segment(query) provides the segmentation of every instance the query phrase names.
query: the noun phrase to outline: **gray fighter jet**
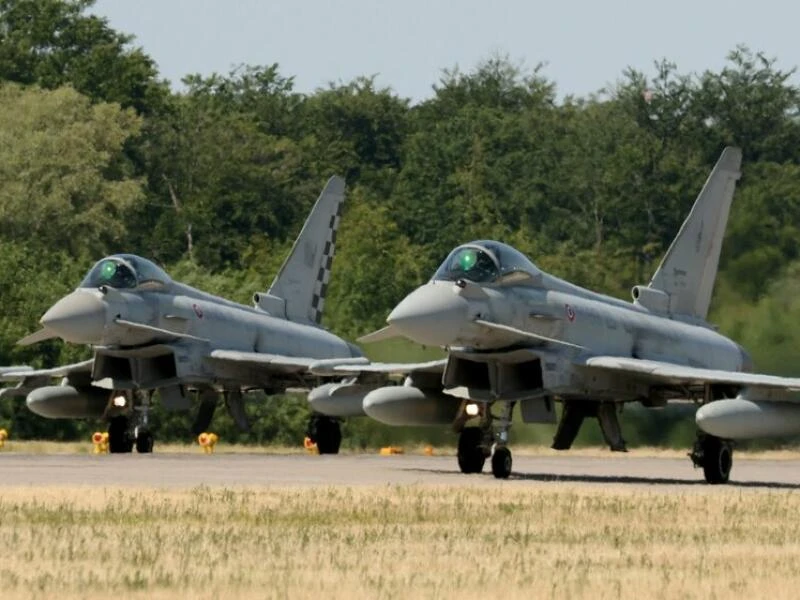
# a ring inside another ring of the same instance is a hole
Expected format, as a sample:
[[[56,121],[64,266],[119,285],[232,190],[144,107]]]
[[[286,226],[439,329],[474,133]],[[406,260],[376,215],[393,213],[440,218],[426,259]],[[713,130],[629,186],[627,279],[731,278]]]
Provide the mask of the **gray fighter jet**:
[[[481,472],[489,455],[493,474],[500,479],[510,476],[513,461],[507,444],[513,409],[518,403],[524,423],[557,423],[556,402],[563,404],[552,448],[569,449],[586,417],[596,417],[611,450],[626,450],[617,414],[624,403],[639,402],[647,407],[662,407],[669,401],[688,400],[701,404],[695,419],[701,431],[690,457],[709,483],[727,482],[732,464],[732,439],[800,432],[800,406],[790,392],[800,389],[800,380],[752,373],[749,354],[706,322],[722,241],[741,162],[740,149],[726,148],[648,286],[634,286],[632,303],[595,293],[545,273],[513,247],[494,241],[476,241],[458,247],[447,257],[430,282],[413,291],[389,314],[387,327],[361,339],[366,342],[400,335],[421,344],[447,348],[447,359],[418,364],[329,365],[317,372],[355,376],[351,382],[326,384],[313,390],[308,399],[316,411],[341,416],[363,414],[392,425],[451,424],[459,434],[458,464],[463,473]],[[406,377],[402,385],[384,385],[391,374]]]
[[[199,397],[194,432],[206,431],[221,393],[237,425],[248,427],[241,392],[258,388],[276,394],[290,387],[308,387],[317,381],[307,369],[335,358],[337,363],[366,362],[359,349],[322,328],[320,324],[334,253],[345,186],[343,179],[332,176],[320,196],[268,292],[254,295],[254,307],[237,304],[175,281],[151,261],[127,253],[102,258],[90,270],[76,290],[56,302],[41,318],[42,329],[18,342],[23,345],[58,337],[68,342],[91,345],[95,353],[91,360],[52,369],[5,371],[0,379],[18,382],[17,387],[1,390],[4,396],[27,396],[26,405],[35,413],[48,418],[104,418],[108,420],[110,452],[152,451],[153,437],[148,425],[148,410],[153,390],[168,410],[189,410],[192,403],[187,391],[196,391]],[[319,416],[309,427],[321,453],[337,453],[341,437],[338,420]],[[52,378],[62,378],[60,385],[49,385]]]

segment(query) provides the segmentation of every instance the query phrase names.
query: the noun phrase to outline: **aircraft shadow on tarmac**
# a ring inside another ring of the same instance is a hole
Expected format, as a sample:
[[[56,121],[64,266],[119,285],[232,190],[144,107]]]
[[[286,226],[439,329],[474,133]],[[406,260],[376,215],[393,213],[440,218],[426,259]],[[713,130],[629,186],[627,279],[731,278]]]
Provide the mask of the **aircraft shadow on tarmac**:
[[[548,483],[562,483],[566,482],[635,485],[668,485],[691,486],[707,486],[706,482],[701,479],[693,480],[657,477],[606,475],[585,475],[542,473],[522,473],[514,472],[507,481],[536,481]],[[723,486],[709,486],[716,487],[762,488],[775,489],[800,489],[800,483],[776,482],[746,481],[741,482],[731,481]],[[409,468],[404,470],[409,472],[432,473],[440,475],[451,475],[464,478],[465,475],[457,471],[438,469]],[[483,477],[492,477],[491,473],[484,473]]]

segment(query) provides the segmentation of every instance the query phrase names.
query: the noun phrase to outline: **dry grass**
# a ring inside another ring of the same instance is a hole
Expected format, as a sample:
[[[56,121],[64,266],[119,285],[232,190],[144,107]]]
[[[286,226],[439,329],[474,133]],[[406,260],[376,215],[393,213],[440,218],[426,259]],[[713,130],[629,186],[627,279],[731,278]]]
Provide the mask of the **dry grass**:
[[[704,494],[599,489],[590,487],[524,488],[498,484],[495,494],[483,488],[433,486],[227,490],[196,489],[184,491],[112,489],[4,489],[0,495],[0,547],[5,548],[0,568],[1,598],[327,598],[710,598],[745,597],[794,598],[800,582],[800,495],[782,492],[711,488]]]

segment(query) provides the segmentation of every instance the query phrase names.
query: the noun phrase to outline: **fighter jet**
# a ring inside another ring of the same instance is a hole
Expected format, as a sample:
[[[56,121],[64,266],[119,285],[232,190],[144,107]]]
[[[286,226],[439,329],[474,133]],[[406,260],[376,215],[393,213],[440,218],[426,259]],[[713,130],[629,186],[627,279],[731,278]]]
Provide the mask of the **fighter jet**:
[[[649,284],[634,286],[631,303],[584,289],[542,271],[518,250],[497,241],[474,241],[455,248],[427,283],[404,298],[388,316],[388,327],[360,339],[366,342],[398,336],[447,350],[447,359],[417,364],[328,365],[324,372],[355,376],[352,382],[327,384],[313,390],[308,399],[317,411],[342,416],[364,414],[390,425],[450,424],[459,434],[457,458],[462,473],[480,472],[489,456],[494,477],[507,478],[512,472],[512,456],[507,444],[514,406],[519,405],[525,423],[557,423],[556,403],[563,405],[552,447],[561,451],[570,448],[585,418],[595,417],[611,450],[626,450],[617,415],[624,403],[638,402],[647,407],[662,407],[671,401],[691,401],[701,405],[695,416],[700,430],[690,457],[709,483],[727,483],[732,465],[732,439],[800,432],[800,404],[791,404],[793,390],[800,390],[800,380],[752,373],[752,360],[741,346],[716,331],[706,320],[731,202],[740,173],[741,151],[736,148],[725,149]],[[405,376],[403,385],[385,386],[387,376]]]
[[[307,369],[335,358],[337,363],[366,362],[358,348],[319,326],[330,276],[345,187],[343,179],[332,176],[317,201],[268,292],[254,294],[254,307],[241,305],[180,283],[151,261],[132,254],[114,254],[97,262],[74,291],[57,301],[41,318],[42,329],[19,341],[24,345],[58,337],[70,343],[91,345],[95,356],[83,362],[44,370],[13,370],[0,374],[1,380],[18,382],[17,387],[1,390],[4,396],[27,396],[26,405],[36,414],[50,418],[105,418],[108,422],[110,452],[152,452],[153,438],[147,419],[153,391],[168,410],[189,410],[192,403],[188,392],[195,391],[200,398],[193,431],[206,431],[221,393],[237,425],[248,427],[241,392],[260,388],[270,394],[283,392],[289,387],[309,387],[317,381]],[[341,438],[338,421],[321,416],[312,422],[311,431],[321,453],[337,453]],[[62,378],[60,385],[49,385],[52,378]]]

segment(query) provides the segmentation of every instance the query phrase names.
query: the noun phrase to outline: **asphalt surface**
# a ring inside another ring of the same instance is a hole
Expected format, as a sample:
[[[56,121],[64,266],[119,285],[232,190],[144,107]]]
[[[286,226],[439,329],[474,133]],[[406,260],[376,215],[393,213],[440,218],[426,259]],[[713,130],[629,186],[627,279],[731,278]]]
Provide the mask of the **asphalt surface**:
[[[491,475],[488,460],[483,475],[464,475],[459,473],[454,456],[397,455],[391,456],[365,455],[316,456],[312,455],[217,454],[85,455],[34,455],[0,453],[0,490],[13,486],[134,486],[186,488],[202,485],[217,486],[249,486],[427,484],[493,486],[550,486],[565,482],[581,485],[660,489],[702,490],[725,487],[704,484],[702,471],[693,467],[688,459],[634,457],[615,454],[608,457],[591,458],[566,455],[551,457],[518,456],[514,458],[514,472],[508,481],[498,481]],[[800,460],[757,460],[737,459],[734,463],[730,484],[740,488],[800,489]]]

